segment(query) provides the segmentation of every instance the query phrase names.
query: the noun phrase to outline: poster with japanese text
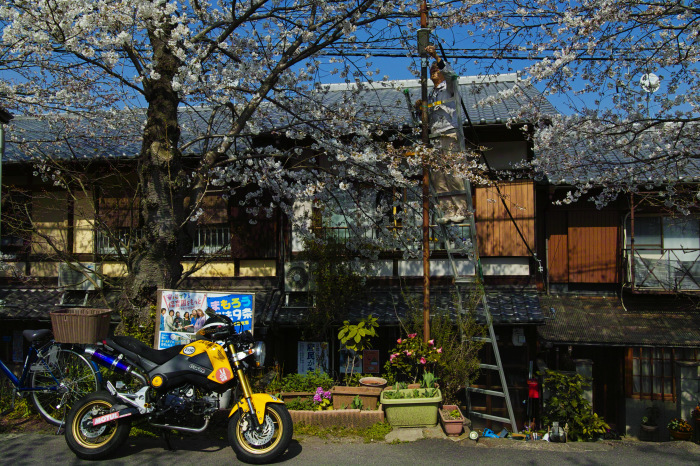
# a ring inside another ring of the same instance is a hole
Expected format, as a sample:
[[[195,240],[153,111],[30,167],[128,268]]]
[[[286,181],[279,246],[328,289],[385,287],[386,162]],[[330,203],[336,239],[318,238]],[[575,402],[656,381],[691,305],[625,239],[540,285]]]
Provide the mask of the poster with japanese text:
[[[297,372],[300,374],[304,374],[315,371],[317,369],[322,372],[327,373],[328,371],[328,344],[325,342],[312,342],[298,341],[298,362]]]
[[[253,331],[254,319],[254,293],[210,292],[171,290],[160,290],[158,300],[160,304],[156,319],[156,328],[155,349],[163,349],[191,342],[195,339],[195,333],[206,324],[207,318],[206,311],[209,307],[218,314],[225,314],[234,321],[238,323],[237,330],[241,332],[247,330]]]

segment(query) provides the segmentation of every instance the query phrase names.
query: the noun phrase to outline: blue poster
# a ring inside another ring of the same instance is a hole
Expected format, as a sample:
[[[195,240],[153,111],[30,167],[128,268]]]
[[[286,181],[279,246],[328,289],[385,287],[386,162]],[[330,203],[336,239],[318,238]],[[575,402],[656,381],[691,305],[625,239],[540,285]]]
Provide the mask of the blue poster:
[[[236,330],[241,331],[248,330],[253,331],[254,321],[254,293],[206,292],[179,290],[160,290],[160,309],[156,316],[156,330],[155,345],[156,349],[163,349],[178,345],[186,344],[196,339],[196,332],[205,325],[208,318],[206,314],[207,307],[217,313],[226,315],[239,324]]]
[[[237,330],[240,332],[247,330],[253,331],[253,294],[230,294],[222,296],[207,296],[207,307],[211,308],[218,314],[226,315],[235,322],[238,323]]]

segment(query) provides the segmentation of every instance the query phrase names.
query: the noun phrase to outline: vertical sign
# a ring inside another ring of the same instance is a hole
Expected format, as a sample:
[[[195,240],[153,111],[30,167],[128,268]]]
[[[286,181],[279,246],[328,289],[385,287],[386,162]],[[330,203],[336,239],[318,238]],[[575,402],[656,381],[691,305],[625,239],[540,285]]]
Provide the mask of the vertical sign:
[[[324,373],[328,373],[328,344],[325,342],[312,342],[298,341],[298,367],[297,372],[300,374],[304,374],[315,371],[317,369]]]

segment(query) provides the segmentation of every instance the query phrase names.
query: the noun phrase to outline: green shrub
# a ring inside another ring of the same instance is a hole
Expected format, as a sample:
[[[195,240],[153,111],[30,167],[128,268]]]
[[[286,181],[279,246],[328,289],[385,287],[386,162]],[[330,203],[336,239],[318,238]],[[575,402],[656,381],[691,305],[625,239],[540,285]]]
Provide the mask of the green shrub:
[[[311,392],[315,392],[319,386],[328,391],[336,382],[328,375],[317,370],[313,372],[309,372],[305,374],[290,374],[286,375],[280,380],[275,380],[268,386],[268,390],[274,392],[296,392],[300,391]]]
[[[590,385],[590,379],[578,374],[571,375],[551,370],[545,371],[544,386],[550,393],[550,398],[545,401],[545,408],[543,414],[543,419],[546,425],[551,425],[553,421],[558,421],[560,426],[569,425],[568,436],[573,440],[589,440],[595,438],[599,434],[604,434],[609,427],[602,418],[592,411],[591,405],[584,396],[584,387]]]

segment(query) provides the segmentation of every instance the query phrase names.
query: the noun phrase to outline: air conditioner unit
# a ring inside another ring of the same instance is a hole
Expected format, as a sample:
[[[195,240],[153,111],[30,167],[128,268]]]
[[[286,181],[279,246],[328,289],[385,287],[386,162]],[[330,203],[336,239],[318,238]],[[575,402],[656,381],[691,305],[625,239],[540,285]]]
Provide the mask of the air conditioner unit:
[[[102,287],[102,279],[96,275],[97,265],[94,263],[60,263],[58,269],[58,286],[67,290],[82,290],[87,291]]]
[[[294,262],[285,263],[284,267],[285,275],[285,292],[307,292],[312,289],[312,278],[309,272],[309,266],[307,262],[296,261]]]

